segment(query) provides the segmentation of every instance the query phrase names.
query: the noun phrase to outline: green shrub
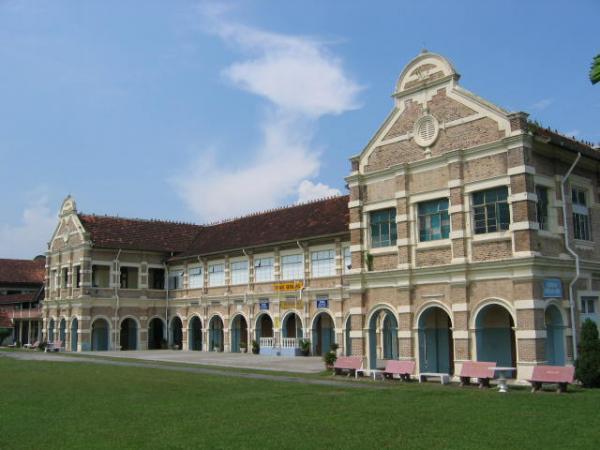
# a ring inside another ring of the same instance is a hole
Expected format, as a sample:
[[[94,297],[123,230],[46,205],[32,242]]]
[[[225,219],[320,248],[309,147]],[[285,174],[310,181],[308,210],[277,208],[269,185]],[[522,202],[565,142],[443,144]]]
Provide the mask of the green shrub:
[[[337,356],[335,351],[328,351],[323,357],[323,359],[325,363],[326,367],[333,367],[337,359]]]
[[[306,339],[301,339],[299,342],[300,347],[302,355],[304,356],[308,356],[310,353],[311,344],[310,340]]]
[[[591,319],[586,319],[581,326],[581,335],[578,350],[578,357],[575,363],[576,372],[575,376],[582,383],[584,387],[593,388],[600,387],[600,340],[597,325]]]
[[[257,340],[252,340],[252,353],[255,354],[259,354],[260,350],[260,346]]]

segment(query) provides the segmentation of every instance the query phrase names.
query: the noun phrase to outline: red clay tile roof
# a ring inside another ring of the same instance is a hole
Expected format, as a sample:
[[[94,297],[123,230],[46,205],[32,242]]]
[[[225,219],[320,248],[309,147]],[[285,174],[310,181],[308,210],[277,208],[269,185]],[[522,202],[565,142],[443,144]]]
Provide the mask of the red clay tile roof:
[[[39,292],[29,292],[31,293],[4,295],[0,296],[0,305],[8,305],[24,303],[34,302]]]
[[[156,251],[163,252],[181,252],[187,248],[201,227],[197,225],[155,220],[131,219],[114,217],[79,214],[79,218],[85,230],[91,234],[91,238],[94,246],[104,248]]]
[[[348,196],[340,196],[252,215],[214,225],[203,227],[198,234],[189,248],[180,256],[202,255],[243,248],[256,247],[273,243],[291,241],[313,237],[332,235],[348,232],[349,227]]]
[[[44,283],[45,269],[45,258],[40,258],[35,260],[5,259],[0,259],[0,284],[15,285],[40,285]]]
[[[204,226],[171,222],[78,214],[83,226],[91,235],[94,247],[171,252],[184,256],[214,253],[234,249],[254,247],[268,244],[343,233],[348,231],[348,196],[340,196],[256,214],[217,224]]]
[[[547,128],[542,127],[534,123],[529,122],[529,129],[536,135],[548,139],[550,143],[557,145],[573,152],[579,152],[583,155],[600,161],[600,151],[589,144],[578,140]]]

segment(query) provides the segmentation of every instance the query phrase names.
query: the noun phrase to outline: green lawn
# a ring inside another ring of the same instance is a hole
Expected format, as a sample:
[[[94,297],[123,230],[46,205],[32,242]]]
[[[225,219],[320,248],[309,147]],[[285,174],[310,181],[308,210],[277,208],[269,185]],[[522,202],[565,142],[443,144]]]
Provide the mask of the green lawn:
[[[596,448],[600,439],[600,392],[575,390],[565,395],[550,393],[531,394],[525,390],[513,390],[507,395],[470,388],[394,383],[390,389],[355,389],[348,387],[337,388],[181,373],[158,369],[105,366],[83,363],[20,361],[0,357],[0,448],[194,448],[390,448],[394,447],[455,448]]]

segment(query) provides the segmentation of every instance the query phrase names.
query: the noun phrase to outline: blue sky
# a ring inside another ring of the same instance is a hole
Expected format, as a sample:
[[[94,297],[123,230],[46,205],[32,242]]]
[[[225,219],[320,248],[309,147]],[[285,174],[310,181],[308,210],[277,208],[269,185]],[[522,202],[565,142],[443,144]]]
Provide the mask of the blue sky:
[[[31,257],[44,251],[63,197],[73,194],[81,211],[124,216],[206,222],[345,191],[343,178],[349,171],[348,158],[361,150],[392,108],[391,92],[402,67],[424,47],[448,57],[462,76],[463,87],[509,110],[525,110],[541,122],[582,139],[600,143],[600,87],[589,84],[587,73],[593,56],[600,52],[597,30],[600,1],[436,1],[243,1],[235,2],[103,0],[93,1],[0,1],[0,257]]]

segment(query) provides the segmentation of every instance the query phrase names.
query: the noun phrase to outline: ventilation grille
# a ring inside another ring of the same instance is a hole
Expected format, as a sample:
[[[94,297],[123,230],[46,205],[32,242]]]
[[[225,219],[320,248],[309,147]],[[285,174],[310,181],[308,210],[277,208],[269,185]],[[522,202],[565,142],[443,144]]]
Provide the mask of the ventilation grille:
[[[416,122],[414,132],[414,137],[417,144],[423,147],[427,147],[431,145],[437,138],[439,129],[437,121],[432,115],[427,115],[422,117]]]

